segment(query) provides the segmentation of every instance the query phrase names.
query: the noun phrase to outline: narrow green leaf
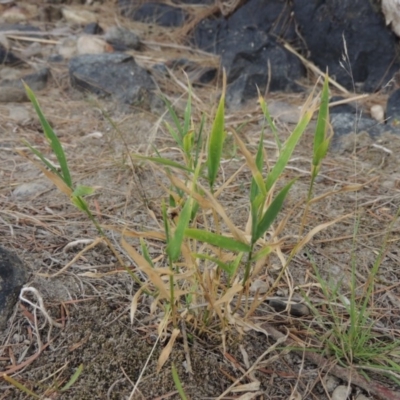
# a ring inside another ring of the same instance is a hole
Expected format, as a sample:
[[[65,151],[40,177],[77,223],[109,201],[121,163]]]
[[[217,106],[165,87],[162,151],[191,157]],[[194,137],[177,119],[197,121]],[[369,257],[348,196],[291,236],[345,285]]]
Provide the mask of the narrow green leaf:
[[[154,268],[154,264],[149,253],[147,244],[146,243],[142,237],[140,237],[140,242],[141,246],[142,254],[145,259],[149,264],[150,265]]]
[[[82,185],[78,185],[73,192],[73,194],[72,195],[77,197],[86,196],[91,194],[94,193],[95,189],[92,187]]]
[[[190,228],[185,230],[185,236],[194,239],[205,242],[217,247],[229,250],[241,252],[249,252],[251,248],[248,244],[238,241],[234,239],[217,234],[203,230]]]
[[[177,144],[182,148],[182,140],[179,133],[175,131],[175,129],[166,121],[165,120],[165,125],[167,128],[170,134]]]
[[[214,184],[219,170],[224,140],[226,135],[224,127],[225,109],[225,85],[224,85],[217,111],[214,120],[208,144],[208,158],[207,162],[208,170],[208,179],[210,188],[213,189]]]
[[[69,170],[67,162],[63,148],[58,138],[51,127],[44,115],[36,98],[32,90],[24,82],[24,86],[28,97],[33,105],[41,123],[45,135],[49,142],[53,152],[54,152],[60,165],[63,181],[72,189],[72,181]]]
[[[229,276],[232,276],[235,271],[235,267],[236,266],[231,263],[225,263],[218,259],[219,258],[214,257],[204,254],[195,253],[192,255],[199,259],[208,260],[214,263],[220,268],[229,274]]]
[[[186,135],[190,128],[192,112],[191,101],[191,87],[189,82],[189,94],[187,102],[185,109],[184,116],[184,122],[183,131],[182,133],[183,137]]]
[[[63,392],[69,389],[77,380],[81,374],[83,370],[83,364],[80,364],[79,366],[68,382],[61,388],[61,392]]]
[[[313,165],[318,165],[322,162],[322,157],[326,155],[320,150],[322,145],[325,140],[329,124],[329,83],[328,74],[326,74],[321,95],[321,101],[317,121],[314,138],[313,155]],[[328,144],[329,147],[329,141]]]
[[[276,143],[278,147],[278,150],[280,150],[282,146],[281,142],[278,135],[278,131],[275,124],[272,119],[265,100],[262,96],[258,89],[259,102],[265,118],[267,121],[274,135]]]
[[[149,161],[166,166],[167,166],[183,170],[190,172],[193,172],[193,170],[181,164],[171,160],[165,158],[157,157],[152,157],[142,156],[137,154],[133,154],[132,157],[144,160]]]
[[[161,207],[164,225],[164,230],[166,237],[166,242],[168,246],[170,239],[170,230],[169,223],[167,215],[167,210],[164,200]]]
[[[255,163],[259,172],[262,173],[263,163],[264,165],[264,151],[263,153],[264,145],[263,141],[264,137],[264,132],[262,132],[259,143],[257,151]],[[252,179],[250,190],[250,202],[253,202],[257,195],[259,194],[260,190],[259,186],[256,181],[254,177]]]
[[[272,252],[272,248],[269,246],[265,246],[255,254],[253,256],[251,260],[251,262],[255,262],[259,259],[266,256]]]
[[[86,213],[90,212],[87,204],[85,200],[81,197],[72,195],[70,198],[72,204],[80,210],[85,212]]]
[[[172,375],[175,386],[181,398],[181,400],[187,400],[187,397],[183,389],[182,385],[180,381],[179,376],[174,363],[172,363]]]
[[[1,377],[3,377],[3,379],[11,384],[15,387],[28,395],[32,396],[33,398],[40,399],[40,396],[36,394],[32,391],[26,387],[21,383],[16,380],[10,376],[9,376],[5,374]]]
[[[27,141],[23,140],[24,144],[44,163],[49,169],[51,171],[58,176],[64,181],[64,178],[54,166],[54,165],[47,160],[43,155],[43,154],[28,143]]]
[[[275,183],[285,168],[296,146],[308,124],[312,117],[313,113],[311,110],[307,110],[303,116],[290,136],[285,143],[282,149],[278,159],[275,165],[271,171],[268,175],[266,182],[266,190],[269,191]]]
[[[187,156],[190,156],[191,152],[193,148],[194,142],[194,132],[192,131],[188,131],[185,135],[183,139],[183,149]]]
[[[167,107],[168,111],[174,122],[176,127],[178,130],[180,139],[182,140],[183,136],[183,128],[175,111],[172,105],[168,99],[164,96],[162,96],[162,98]]]
[[[283,205],[285,198],[296,179],[294,179],[285,186],[278,194],[272,202],[264,214],[262,218],[259,222],[256,229],[255,236],[252,237],[252,242],[253,244],[266,232],[278,215]]]
[[[190,197],[186,202],[180,213],[178,223],[173,236],[170,240],[166,248],[166,251],[172,262],[176,261],[179,257],[181,253],[181,247],[184,237],[185,231],[189,223],[191,215],[192,207],[192,200]]]

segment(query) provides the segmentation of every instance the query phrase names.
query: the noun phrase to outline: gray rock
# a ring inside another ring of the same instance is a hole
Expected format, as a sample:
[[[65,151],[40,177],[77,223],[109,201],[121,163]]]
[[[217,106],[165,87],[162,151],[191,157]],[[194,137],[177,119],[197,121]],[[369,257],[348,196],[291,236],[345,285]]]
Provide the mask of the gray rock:
[[[71,59],[69,65],[69,69],[71,84],[78,89],[84,91],[89,91],[97,95],[104,96],[112,96],[125,104],[134,105],[140,105],[147,107],[153,96],[152,90],[155,89],[155,84],[146,70],[137,65],[133,57],[122,53],[112,53],[110,54],[90,54],[80,55]]]
[[[113,45],[115,49],[120,50],[131,49],[135,50],[139,50],[141,46],[141,42],[139,36],[132,31],[126,28],[117,26],[114,26],[108,29],[104,37],[107,42]]]
[[[347,400],[351,390],[346,386],[341,385],[337,387],[336,388],[333,392],[331,397],[332,399],[333,400]]]
[[[373,119],[366,117],[348,113],[342,113],[340,114],[335,114],[331,115],[331,123],[334,133],[334,140],[339,138],[344,135],[352,133],[357,133],[365,131],[374,138],[380,135],[385,132],[394,132],[393,128],[387,125],[380,123]]]
[[[0,82],[0,102],[23,102],[28,101],[28,99],[23,85],[22,80],[34,91],[39,91],[45,88],[46,86],[49,74],[49,68],[44,68],[39,71],[31,74],[29,74],[24,76],[20,79],[6,79]]]
[[[25,266],[17,256],[4,248],[0,247],[0,330],[4,330],[6,327],[8,319],[12,313],[22,287],[27,282],[28,276],[28,272]]]
[[[138,6],[137,1],[131,0],[119,0],[119,6],[123,15],[136,21],[159,24],[157,25],[168,27],[176,27],[184,25],[187,14],[185,11],[178,7],[174,7],[170,5],[154,2],[148,2]]]

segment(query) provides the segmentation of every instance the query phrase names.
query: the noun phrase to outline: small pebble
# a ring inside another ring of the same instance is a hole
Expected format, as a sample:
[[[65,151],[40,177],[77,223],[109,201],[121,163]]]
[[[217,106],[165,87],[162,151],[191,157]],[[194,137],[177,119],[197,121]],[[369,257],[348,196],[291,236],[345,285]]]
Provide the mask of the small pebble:
[[[337,387],[336,388],[333,392],[331,398],[333,400],[347,400],[348,397],[350,393],[350,387],[341,385]]]

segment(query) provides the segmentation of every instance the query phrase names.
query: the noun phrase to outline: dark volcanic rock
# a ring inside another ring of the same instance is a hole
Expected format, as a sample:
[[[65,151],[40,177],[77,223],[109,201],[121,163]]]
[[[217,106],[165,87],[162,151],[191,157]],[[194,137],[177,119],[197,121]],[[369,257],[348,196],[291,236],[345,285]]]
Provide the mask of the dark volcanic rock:
[[[100,35],[104,33],[104,31],[100,25],[96,22],[93,22],[86,25],[83,30],[83,33],[91,35]]]
[[[20,59],[11,52],[6,49],[2,46],[0,44],[0,66],[1,64],[12,65],[16,65],[22,63],[22,60]]]
[[[326,0],[322,1],[298,0],[293,0],[295,18],[299,25],[300,30],[310,52],[310,60],[316,64],[321,70],[325,71],[327,67],[331,76],[348,89],[353,89],[352,75],[356,84],[361,83],[364,91],[374,91],[390,80],[394,72],[399,69],[399,59],[396,53],[396,36],[386,27],[384,18],[378,9],[374,9],[371,0]],[[347,52],[351,65],[351,75],[343,59],[344,49],[344,43],[343,38],[345,38],[347,46]],[[345,69],[340,65],[345,64]]]
[[[299,59],[288,51],[276,41],[276,35],[292,41],[295,37],[294,25],[286,1],[281,0],[250,0],[227,19],[203,20],[196,29],[194,35],[195,44],[203,50],[221,55],[221,62],[227,73],[228,84],[227,95],[227,104],[232,107],[236,107],[257,95],[257,85],[263,92],[268,82],[270,91],[287,90],[296,91],[300,89],[296,81],[304,75],[305,71],[303,66]]]
[[[375,138],[383,133],[388,131],[392,131],[392,129],[386,125],[368,117],[358,116],[355,114],[346,113],[342,114],[333,114],[331,117],[331,123],[334,133],[334,139],[337,139],[344,135],[352,133],[368,132],[371,137]]]
[[[340,104],[335,106],[331,106],[329,109],[330,114],[356,114],[357,110],[355,106],[352,104],[347,103],[343,104]],[[330,103],[334,103],[341,100],[344,100],[344,98],[339,96],[334,96],[330,99]]]
[[[122,53],[112,53],[110,54],[90,54],[80,55],[71,59],[69,66],[69,72],[72,85],[81,90],[87,90],[98,95],[111,95],[124,103],[131,105],[141,103],[148,100],[151,96],[151,90],[155,88],[155,84],[147,71],[137,65],[133,57]]]
[[[125,0],[119,0],[119,4],[122,14],[137,21],[148,23],[153,23],[167,27],[174,27],[181,26],[185,23],[186,15],[185,11],[178,7],[174,7],[166,4],[151,2],[145,3],[139,6],[140,7],[135,6],[135,1]]]
[[[398,89],[392,93],[389,97],[387,102],[386,113],[387,122],[390,126],[395,127],[398,129],[400,128],[400,89]]]
[[[22,287],[26,282],[28,278],[28,273],[25,267],[21,261],[16,255],[1,247],[0,248],[0,330],[4,330],[6,327],[8,319],[12,313]]]

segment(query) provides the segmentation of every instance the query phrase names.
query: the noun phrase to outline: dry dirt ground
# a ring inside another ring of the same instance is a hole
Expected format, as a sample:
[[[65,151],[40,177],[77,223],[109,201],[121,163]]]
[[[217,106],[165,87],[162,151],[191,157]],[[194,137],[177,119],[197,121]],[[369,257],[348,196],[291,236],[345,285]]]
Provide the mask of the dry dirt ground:
[[[144,295],[132,325],[129,316],[131,300],[138,288],[107,247],[100,243],[76,257],[98,235],[92,224],[44,176],[41,171],[20,153],[28,154],[23,138],[54,160],[30,104],[23,104],[30,116],[25,121],[15,122],[9,115],[10,105],[0,105],[0,232],[1,244],[17,253],[32,274],[28,286],[37,289],[49,314],[61,325],[50,327],[40,310],[34,324],[35,311],[27,302],[21,302],[10,321],[8,329],[0,334],[0,371],[15,368],[15,379],[43,398],[56,399],[179,399],[171,374],[171,362],[175,364],[187,395],[192,399],[217,398],[250,368],[255,368],[235,386],[260,382],[259,388],[255,390],[248,386],[239,391],[230,391],[222,398],[290,399],[328,399],[331,393],[326,380],[327,371],[321,365],[310,362],[303,354],[286,351],[285,346],[278,347],[261,359],[257,360],[276,340],[252,329],[241,335],[234,326],[226,336],[225,349],[217,330],[202,332],[186,327],[191,338],[188,352],[180,336],[169,359],[160,372],[156,373],[157,360],[168,338],[156,345],[160,315],[152,312]],[[91,209],[103,225],[116,228],[107,230],[110,239],[128,265],[135,267],[121,248],[119,231],[125,228],[141,231],[157,227],[153,215],[161,222],[160,205],[165,196],[161,178],[145,163],[130,165],[129,152],[148,153],[154,147],[166,154],[174,154],[173,145],[162,122],[165,117],[135,107],[127,112],[111,100],[95,100],[69,87],[66,66],[61,66],[53,72],[53,79],[46,91],[37,94],[42,107],[64,146],[74,182],[97,187],[95,194],[88,198]],[[356,260],[357,285],[361,294],[387,231],[399,208],[400,168],[400,137],[388,134],[374,141],[363,133],[348,136],[340,150],[330,151],[324,163],[315,188],[315,195],[339,191],[312,205],[304,232],[320,224],[348,214],[351,216],[319,232],[306,247],[322,276],[334,282],[343,279],[343,294],[348,294],[352,258]],[[380,268],[371,305],[377,313],[386,335],[393,338],[399,337],[399,223],[394,223]],[[311,127],[304,136],[285,172],[285,179],[299,177],[288,198],[280,220],[307,194],[313,131]],[[248,321],[259,326],[266,323],[300,343],[310,341],[305,328],[312,324],[314,316],[291,317],[285,312],[279,314],[264,304]],[[321,299],[313,267],[305,255],[293,259],[273,295],[287,296],[291,287],[302,287],[312,298]],[[250,172],[245,168],[230,185],[220,200],[236,224],[245,227],[248,213],[246,202]],[[262,117],[255,103],[226,116],[228,126],[237,127],[246,122],[239,134],[254,153],[260,134]],[[195,89],[194,122],[204,112],[210,122],[218,88]],[[228,137],[220,184],[245,161]],[[182,111],[186,94],[177,81],[163,85],[163,89],[176,103]],[[0,383],[0,399],[26,399],[31,397],[2,379]],[[272,256],[258,278],[270,285],[279,274],[279,261]],[[283,100],[298,107],[304,102],[305,94],[277,94],[266,98]],[[34,193],[23,198],[14,196],[14,190],[24,183],[37,183]],[[291,215],[284,234],[291,238],[298,231],[301,215]],[[82,363],[84,370],[68,391],[59,391]],[[154,242],[151,247],[151,257],[162,260],[165,251],[161,242]],[[268,133],[265,146],[272,164],[276,156],[272,135]],[[285,138],[294,125],[280,123],[280,134]],[[400,388],[388,380],[372,376],[400,394]],[[187,373],[187,354],[192,364],[193,373]],[[352,396],[363,391],[357,386],[352,384]],[[103,115],[105,111],[114,122],[118,132]],[[29,292],[26,297],[36,304],[39,300]],[[284,256],[288,255],[292,243],[289,238]],[[154,50],[146,60],[142,53],[144,65],[154,56]],[[151,213],[145,205],[144,197],[151,206]],[[131,396],[133,388],[138,381],[137,391]],[[345,191],[358,185],[358,191]],[[120,19],[128,28],[132,23]],[[357,240],[353,241],[355,228]]]

